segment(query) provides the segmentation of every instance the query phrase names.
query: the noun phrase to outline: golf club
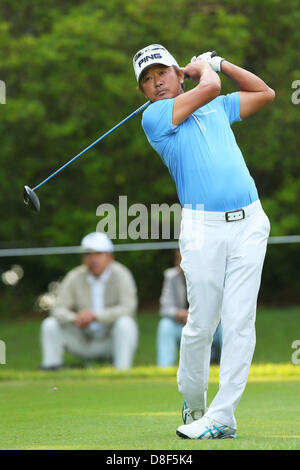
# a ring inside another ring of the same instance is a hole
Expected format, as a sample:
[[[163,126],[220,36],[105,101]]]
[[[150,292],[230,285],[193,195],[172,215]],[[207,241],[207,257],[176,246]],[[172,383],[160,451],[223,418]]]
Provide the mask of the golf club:
[[[123,124],[143,110],[150,104],[149,100],[115,126],[100,137],[86,148],[57,170],[33,188],[31,188],[28,186],[24,186],[24,202],[27,207],[33,211],[38,212],[40,209],[40,202],[38,197],[35,191],[56,175],[60,172],[70,164],[86,152],[111,133]]]

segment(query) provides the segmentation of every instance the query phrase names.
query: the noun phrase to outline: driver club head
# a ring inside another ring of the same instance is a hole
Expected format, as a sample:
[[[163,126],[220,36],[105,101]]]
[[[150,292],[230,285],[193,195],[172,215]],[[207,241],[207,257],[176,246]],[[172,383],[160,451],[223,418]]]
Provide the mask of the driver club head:
[[[39,199],[36,194],[30,187],[26,186],[24,186],[24,202],[27,207],[33,211],[38,212],[40,209],[40,203]]]

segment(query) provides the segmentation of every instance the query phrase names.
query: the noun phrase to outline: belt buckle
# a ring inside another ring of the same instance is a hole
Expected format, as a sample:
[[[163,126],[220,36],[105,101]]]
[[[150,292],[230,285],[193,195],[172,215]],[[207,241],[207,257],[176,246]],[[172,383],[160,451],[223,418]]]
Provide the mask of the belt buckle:
[[[228,222],[235,222],[233,221],[241,220],[245,218],[245,212],[243,209],[239,209],[237,210],[229,211],[225,213],[225,220]]]

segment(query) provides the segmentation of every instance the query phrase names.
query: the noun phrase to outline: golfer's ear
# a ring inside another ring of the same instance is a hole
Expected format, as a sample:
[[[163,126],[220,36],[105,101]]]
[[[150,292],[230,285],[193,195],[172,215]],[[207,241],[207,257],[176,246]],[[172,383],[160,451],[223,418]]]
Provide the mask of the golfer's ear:
[[[179,71],[179,75],[180,83],[182,84],[184,83],[185,75],[184,71],[181,67]]]

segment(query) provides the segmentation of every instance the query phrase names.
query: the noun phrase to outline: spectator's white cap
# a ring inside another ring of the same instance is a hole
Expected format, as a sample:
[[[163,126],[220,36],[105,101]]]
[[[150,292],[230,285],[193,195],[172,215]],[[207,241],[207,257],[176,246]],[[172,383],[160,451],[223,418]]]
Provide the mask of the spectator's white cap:
[[[148,67],[156,64],[160,64],[168,66],[174,65],[179,67],[178,63],[172,55],[168,52],[166,48],[161,45],[157,44],[152,44],[138,51],[135,55],[133,59],[133,65],[137,81],[138,83],[142,72]]]
[[[81,242],[81,246],[85,252],[107,252],[111,253],[114,249],[113,244],[106,234],[99,232],[92,232],[84,237]]]

